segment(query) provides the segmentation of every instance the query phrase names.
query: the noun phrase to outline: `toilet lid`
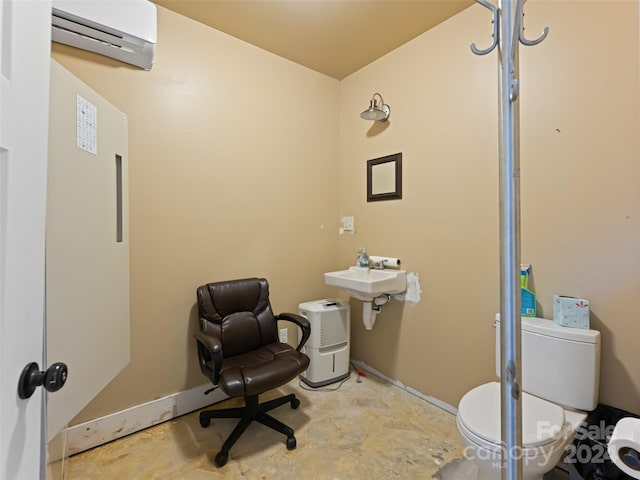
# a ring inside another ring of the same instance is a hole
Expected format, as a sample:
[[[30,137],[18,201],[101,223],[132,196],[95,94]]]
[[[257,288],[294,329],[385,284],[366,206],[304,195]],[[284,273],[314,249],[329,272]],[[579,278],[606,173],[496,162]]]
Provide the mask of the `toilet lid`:
[[[458,409],[458,419],[466,428],[479,437],[491,443],[499,444],[501,436],[500,383],[492,382],[477,387],[467,393],[460,402]],[[530,395],[525,392],[522,397],[522,433],[523,447],[531,447],[544,445],[552,442],[561,435],[564,422],[564,411],[560,406],[534,396]]]

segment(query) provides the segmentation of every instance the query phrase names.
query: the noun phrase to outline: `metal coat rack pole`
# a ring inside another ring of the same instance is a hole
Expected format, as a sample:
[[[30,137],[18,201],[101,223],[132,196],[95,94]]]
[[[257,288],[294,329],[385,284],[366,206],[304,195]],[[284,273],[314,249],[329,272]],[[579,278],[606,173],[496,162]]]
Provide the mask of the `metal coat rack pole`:
[[[481,50],[471,43],[471,50],[478,55],[486,55],[498,47],[499,96],[499,124],[500,156],[499,179],[500,195],[499,204],[500,226],[500,308],[501,395],[501,424],[502,480],[522,480],[522,438],[521,355],[520,230],[520,175],[519,150],[519,43],[530,46],[541,43],[548,34],[547,26],[538,39],[532,41],[524,38],[523,17],[523,7],[526,0],[498,0],[498,7],[485,0],[475,0],[493,13],[493,42],[487,49]]]

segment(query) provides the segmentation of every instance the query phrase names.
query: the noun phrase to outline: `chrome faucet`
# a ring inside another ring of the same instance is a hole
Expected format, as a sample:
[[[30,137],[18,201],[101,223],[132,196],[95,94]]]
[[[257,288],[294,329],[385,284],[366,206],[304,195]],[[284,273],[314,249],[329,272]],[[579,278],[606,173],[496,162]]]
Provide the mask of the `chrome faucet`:
[[[368,262],[369,268],[379,270],[385,269],[385,261],[384,259],[377,262],[375,262],[369,258]]]

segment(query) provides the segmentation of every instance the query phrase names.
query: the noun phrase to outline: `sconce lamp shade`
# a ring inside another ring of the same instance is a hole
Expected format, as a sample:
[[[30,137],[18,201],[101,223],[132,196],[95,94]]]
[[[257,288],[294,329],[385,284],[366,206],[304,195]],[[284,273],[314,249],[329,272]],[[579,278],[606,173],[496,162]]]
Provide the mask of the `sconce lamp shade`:
[[[379,93],[375,93],[371,99],[369,108],[361,113],[360,117],[365,120],[380,121],[382,122],[387,121],[390,115],[390,109],[389,105],[385,104],[382,97]]]

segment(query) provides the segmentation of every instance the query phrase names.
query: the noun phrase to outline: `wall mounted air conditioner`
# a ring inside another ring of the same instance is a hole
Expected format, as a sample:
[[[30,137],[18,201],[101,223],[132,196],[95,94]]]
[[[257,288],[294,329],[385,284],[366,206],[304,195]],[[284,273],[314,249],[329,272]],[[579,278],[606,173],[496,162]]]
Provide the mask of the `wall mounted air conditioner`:
[[[157,21],[156,6],[147,0],[53,0],[52,19],[52,40],[58,42],[113,58],[148,70],[152,68],[157,36]]]

